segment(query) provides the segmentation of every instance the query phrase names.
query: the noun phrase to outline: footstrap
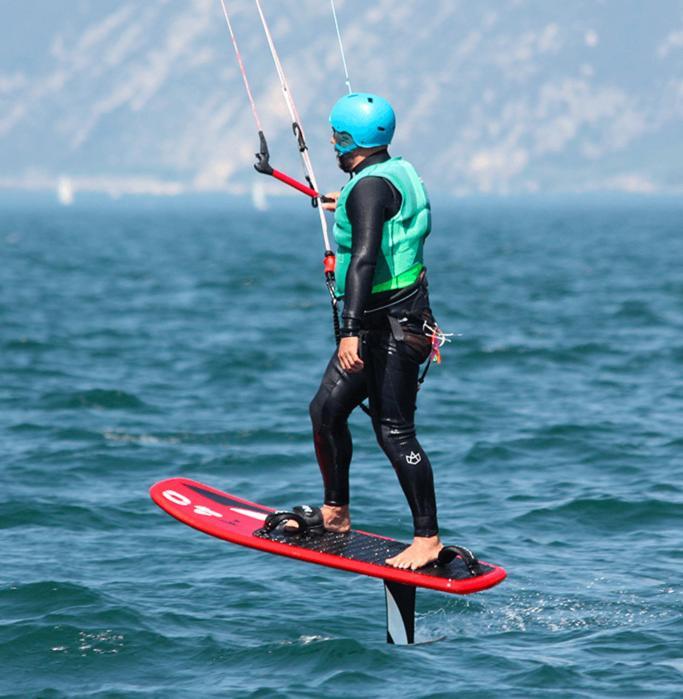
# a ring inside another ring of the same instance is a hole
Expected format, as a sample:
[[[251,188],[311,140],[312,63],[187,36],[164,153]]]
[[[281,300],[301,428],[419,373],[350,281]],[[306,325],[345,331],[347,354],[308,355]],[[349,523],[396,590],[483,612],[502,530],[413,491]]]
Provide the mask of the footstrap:
[[[463,546],[453,545],[443,547],[439,553],[437,560],[438,565],[444,566],[447,565],[457,557],[461,558],[467,567],[471,575],[475,576],[481,573],[479,562],[473,552]]]
[[[263,527],[253,533],[262,536],[270,533],[280,526],[282,532],[288,535],[301,536],[308,534],[313,534],[318,535],[324,533],[324,521],[320,508],[306,505],[295,506],[291,511],[279,510],[271,513],[265,518]],[[281,526],[288,521],[294,521],[299,526]]]
[[[267,515],[262,528],[254,532],[257,535],[263,535],[268,534],[287,521],[296,521],[299,526],[296,530],[291,529],[291,533],[302,533],[306,528],[306,521],[299,515],[291,511],[278,510]],[[283,527],[284,532],[288,529]]]

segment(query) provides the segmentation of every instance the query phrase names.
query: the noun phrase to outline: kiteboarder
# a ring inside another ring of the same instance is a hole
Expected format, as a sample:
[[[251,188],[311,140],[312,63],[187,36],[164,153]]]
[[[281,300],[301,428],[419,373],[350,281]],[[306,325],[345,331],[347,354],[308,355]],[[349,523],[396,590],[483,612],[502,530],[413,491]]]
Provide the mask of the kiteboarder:
[[[341,191],[327,194],[324,208],[335,212],[334,236],[337,244],[336,269],[336,294],[344,302],[340,342],[324,373],[318,392],[310,404],[315,450],[324,483],[323,521],[326,529],[342,532],[350,530],[349,497],[349,470],[352,453],[352,441],[347,420],[352,411],[367,397],[376,439],[395,469],[411,510],[414,524],[414,540],[407,549],[385,562],[396,567],[416,569],[436,559],[442,545],[438,535],[437,512],[431,464],[415,435],[414,416],[420,364],[431,356],[434,335],[439,332],[430,310],[423,256],[423,244],[430,231],[430,206],[426,191],[413,166],[399,157],[391,157],[388,152],[395,128],[395,115],[390,103],[375,94],[350,93],[336,102],[330,116],[333,143],[340,168],[351,177]]]

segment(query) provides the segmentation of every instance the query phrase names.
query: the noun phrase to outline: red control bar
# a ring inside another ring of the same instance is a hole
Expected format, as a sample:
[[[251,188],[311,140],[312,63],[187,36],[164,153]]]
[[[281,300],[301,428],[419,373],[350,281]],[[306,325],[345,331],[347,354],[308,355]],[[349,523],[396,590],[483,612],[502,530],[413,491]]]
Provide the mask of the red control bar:
[[[319,198],[321,195],[309,186],[296,180],[284,173],[273,168],[272,173],[272,176],[291,187],[303,193],[312,198]]]

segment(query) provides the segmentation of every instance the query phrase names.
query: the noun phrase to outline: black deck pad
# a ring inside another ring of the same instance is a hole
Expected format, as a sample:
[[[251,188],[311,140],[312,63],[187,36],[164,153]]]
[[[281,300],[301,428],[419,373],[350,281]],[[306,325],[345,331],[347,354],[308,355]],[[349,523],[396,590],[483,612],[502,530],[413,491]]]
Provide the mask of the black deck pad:
[[[342,557],[347,559],[391,567],[383,563],[386,559],[396,555],[407,548],[407,544],[398,541],[360,533],[355,531],[346,533],[326,532],[321,535],[289,535],[277,530],[268,533],[254,532],[255,536],[290,545],[296,548],[301,548]],[[468,579],[473,577],[460,557],[445,566],[440,566],[432,563],[414,572],[433,577],[456,579]],[[480,576],[494,569],[480,562]]]

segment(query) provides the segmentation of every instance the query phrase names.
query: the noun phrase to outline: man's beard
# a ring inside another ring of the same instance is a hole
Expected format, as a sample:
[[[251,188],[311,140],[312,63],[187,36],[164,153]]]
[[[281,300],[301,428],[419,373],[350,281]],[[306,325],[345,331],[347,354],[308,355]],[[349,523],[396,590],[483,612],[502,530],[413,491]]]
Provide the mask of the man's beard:
[[[343,172],[348,173],[352,172],[352,168],[351,163],[353,155],[353,152],[342,154],[337,154],[337,158],[338,166]]]

